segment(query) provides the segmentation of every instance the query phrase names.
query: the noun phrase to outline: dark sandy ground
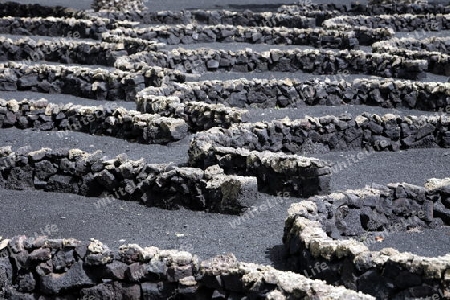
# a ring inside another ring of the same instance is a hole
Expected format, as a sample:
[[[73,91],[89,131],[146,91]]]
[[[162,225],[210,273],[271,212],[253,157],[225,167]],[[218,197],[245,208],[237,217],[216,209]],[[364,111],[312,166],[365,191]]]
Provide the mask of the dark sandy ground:
[[[122,243],[137,243],[143,246],[153,245],[162,248],[176,248],[186,250],[205,258],[222,253],[233,252],[239,260],[273,265],[280,247],[286,213],[290,204],[302,200],[297,198],[281,199],[270,209],[244,221],[240,217],[183,210],[170,211],[142,206],[137,203],[116,200],[96,208],[97,198],[85,198],[77,195],[48,193],[37,191],[20,191],[0,190],[0,235],[10,237],[17,234],[35,235],[55,224],[51,237],[73,237],[84,240],[95,237],[115,249]],[[357,163],[352,164],[333,175],[332,191],[362,188],[367,184],[376,183],[406,182],[421,185],[428,179],[434,177],[441,178],[450,176],[450,149],[416,149],[394,153],[373,153]],[[70,147],[92,152],[100,148],[109,158],[125,152],[132,159],[144,158],[151,163],[186,163],[189,138],[167,146],[135,144],[119,139],[73,132],[61,139],[54,133],[2,128],[0,132],[0,146],[11,145],[15,149],[26,146],[36,149],[43,147]],[[384,242],[371,245],[372,249],[390,247],[427,256],[434,256],[446,254],[450,246],[449,228],[436,230],[427,230],[421,233],[392,233],[385,238]],[[316,116],[346,113],[357,114],[367,111],[371,113],[420,114],[434,114],[429,112],[390,110],[375,107],[353,106],[325,107],[318,106],[284,110],[251,110],[247,121],[272,120],[288,116],[292,119],[307,115]],[[230,4],[249,5],[251,1],[246,1],[157,0],[146,2],[151,10],[178,10],[184,8],[214,8],[217,4],[226,7]],[[2,92],[0,98],[10,99],[37,98],[44,97],[55,103],[74,103],[86,105],[108,104],[108,101],[98,101],[65,95],[52,95],[27,92],[10,93]],[[221,80],[241,78],[319,78],[313,74],[263,73],[245,74],[239,73],[207,73],[193,80]],[[72,1],[62,0],[22,0],[21,3],[36,3],[54,5],[64,5],[82,9],[89,9],[91,0]],[[334,163],[348,162],[352,152],[334,152],[314,155]],[[258,204],[267,201],[275,203],[276,197],[259,193]],[[429,75],[428,81],[446,81],[447,77]],[[120,102],[119,105],[134,109],[133,103]],[[285,0],[274,0],[270,4],[297,2]],[[347,5],[351,2],[346,0],[338,3]],[[264,4],[264,2],[254,0],[253,4]],[[211,47],[222,47],[222,44],[216,44]]]

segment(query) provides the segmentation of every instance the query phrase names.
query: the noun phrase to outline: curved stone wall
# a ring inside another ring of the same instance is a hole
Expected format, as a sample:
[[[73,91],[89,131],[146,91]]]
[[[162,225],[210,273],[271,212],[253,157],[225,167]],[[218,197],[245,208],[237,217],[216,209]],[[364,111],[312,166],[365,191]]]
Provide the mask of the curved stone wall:
[[[63,297],[67,299],[104,299],[108,300],[125,299],[135,300],[146,299],[220,299],[252,298],[277,300],[282,299],[350,299],[373,300],[373,297],[338,287],[327,285],[323,281],[309,279],[301,275],[280,271],[268,266],[240,262],[231,254],[222,255],[201,261],[194,255],[185,251],[169,250],[162,250],[156,247],[141,247],[135,244],[121,245],[116,254],[100,241],[92,239],[88,242],[79,241],[74,239],[50,239],[42,236],[38,237],[16,236],[10,239],[0,239],[0,297],[8,299],[33,299],[37,297]]]
[[[439,52],[445,54],[450,55],[450,37],[432,37],[423,39],[413,38],[393,38],[388,41],[381,41],[373,44],[372,47],[373,51],[378,52],[383,50],[380,49],[385,49],[390,47],[395,48],[417,51]]]
[[[404,183],[373,187],[360,190],[351,190],[341,193],[335,193],[322,197],[313,197],[305,201],[294,204],[290,207],[285,225],[283,241],[286,251],[286,266],[291,270],[318,278],[375,296],[379,299],[422,299],[426,298],[445,299],[450,296],[449,282],[450,262],[450,255],[434,258],[422,257],[408,253],[401,253],[391,248],[386,248],[380,251],[369,251],[367,246],[392,233],[413,228],[427,228],[450,224],[450,210],[447,205],[450,194],[450,177],[442,180],[434,179],[427,182],[425,188]],[[327,267],[320,270],[311,272],[312,268],[318,265]]]

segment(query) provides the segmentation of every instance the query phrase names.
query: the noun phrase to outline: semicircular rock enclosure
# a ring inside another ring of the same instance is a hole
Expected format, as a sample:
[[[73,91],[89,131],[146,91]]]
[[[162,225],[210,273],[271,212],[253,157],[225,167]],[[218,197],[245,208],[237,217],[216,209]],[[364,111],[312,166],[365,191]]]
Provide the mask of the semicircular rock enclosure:
[[[331,4],[309,1],[290,3],[192,4],[167,2],[168,11],[147,0],[95,0],[91,6],[67,1],[65,7],[0,1],[0,299],[48,300],[141,299],[450,299],[450,7],[450,3],[422,1],[377,1]]]

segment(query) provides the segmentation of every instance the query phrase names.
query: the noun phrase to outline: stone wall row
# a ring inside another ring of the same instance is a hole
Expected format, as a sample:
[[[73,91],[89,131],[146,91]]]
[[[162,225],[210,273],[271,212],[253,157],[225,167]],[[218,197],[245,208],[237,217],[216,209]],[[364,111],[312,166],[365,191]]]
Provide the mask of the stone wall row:
[[[439,147],[450,148],[450,115],[443,114],[434,116],[401,116],[390,114],[380,116],[366,113],[353,117],[348,113],[337,116],[309,117],[302,119],[291,120],[287,118],[270,122],[264,122],[233,124],[229,129],[213,128],[207,131],[196,133],[191,150],[200,152],[198,156],[201,160],[205,157],[214,156],[215,147],[245,148],[251,151],[281,151],[291,154],[296,154],[363,149],[378,151],[397,151],[402,149],[417,148]],[[206,148],[200,145],[209,145]],[[200,151],[193,148],[200,148]]]
[[[319,28],[311,29],[285,28],[257,27],[247,27],[224,25],[204,26],[191,24],[189,25],[183,25],[163,26],[143,28],[119,28],[112,30],[105,34],[136,37],[146,40],[156,40],[159,42],[171,45],[202,43],[225,42],[243,42],[252,44],[289,45],[308,45],[319,48],[358,49],[360,44],[356,36],[366,36],[363,40],[366,45],[371,45],[366,41],[379,41],[389,39],[393,36],[393,31],[381,28],[377,29],[366,29],[343,32],[343,31],[324,30]]]
[[[432,37],[423,39],[415,38],[393,38],[388,41],[381,41],[373,44],[372,47],[373,51],[380,51],[383,49],[391,47],[401,49],[411,50],[416,51],[420,51],[439,52],[445,54],[450,55],[450,37],[436,37]]]
[[[253,205],[258,200],[257,179],[253,177],[226,175],[217,165],[205,170],[194,168],[179,167],[168,164],[148,164],[143,159],[136,161],[129,160],[124,153],[113,159],[108,159],[102,155],[101,151],[89,153],[76,149],[54,149],[45,148],[31,152],[27,147],[19,148],[16,152],[12,152],[10,147],[2,147],[0,153],[0,188],[13,189],[39,189],[48,192],[69,193],[98,198],[93,207],[100,209],[115,199],[130,201],[138,201],[148,206],[169,209],[178,209],[182,207],[189,209],[217,213],[240,214]]]
[[[187,73],[222,72],[230,71],[239,72],[264,72],[268,71],[289,72],[301,71],[318,74],[333,74],[345,72],[367,74],[393,78],[419,79],[427,75],[423,72],[427,67],[427,62],[423,60],[411,60],[406,58],[387,54],[371,53],[355,50],[347,51],[315,50],[285,50],[273,49],[262,52],[256,52],[249,48],[245,50],[231,51],[200,48],[192,50],[186,49],[162,50],[158,52],[142,52],[125,57],[121,57],[116,60],[115,67],[122,70],[145,68],[151,66],[174,69]]]
[[[76,40],[42,40],[36,41],[29,38],[22,38],[17,40],[13,40],[4,37],[0,37],[0,61],[24,61],[32,62],[47,61],[68,64],[97,65],[112,67],[119,57],[133,54],[137,52],[146,51],[157,51],[162,45],[154,43],[143,43],[139,46],[139,42],[122,40],[119,38],[110,40],[119,43],[97,42],[91,42]]]
[[[91,5],[95,12],[96,11],[100,11],[104,10],[111,11],[144,11],[147,9],[144,3],[146,1],[142,0],[129,0],[125,1],[107,0],[94,0],[92,5]]]
[[[193,102],[195,101],[181,102],[179,97],[149,96],[139,92],[136,98],[137,110],[143,113],[157,114],[163,116],[173,118],[180,118],[185,120],[189,127],[190,131],[196,132],[206,130],[215,127],[221,127],[228,128],[234,123],[241,123],[243,114],[244,115],[249,111],[234,108],[220,104],[213,104],[202,102]]]
[[[438,52],[418,51],[404,49],[400,49],[389,46],[387,47],[380,47],[374,50],[374,52],[383,53],[388,53],[392,55],[411,58],[411,59],[422,60],[427,60],[427,71],[434,74],[442,75],[446,76],[450,76],[450,55]]]
[[[398,32],[409,32],[423,29],[429,31],[438,31],[450,29],[450,14],[438,14],[434,15],[430,14],[422,15],[405,14],[401,15],[391,15],[369,16],[340,16],[324,21],[323,26],[325,29],[346,30],[349,26],[352,28],[362,26],[372,28],[390,28]]]
[[[286,251],[286,267],[290,270],[308,275],[374,296],[378,299],[447,299],[450,295],[449,283],[450,265],[450,255],[433,258],[416,256],[410,253],[401,253],[391,248],[386,248],[380,251],[369,251],[368,246],[377,242],[377,239],[396,232],[405,231],[412,228],[430,228],[450,223],[450,211],[448,203],[450,195],[450,177],[442,180],[432,179],[423,187],[402,183],[392,184],[385,186],[376,185],[371,188],[335,193],[322,197],[313,197],[305,201],[291,205],[285,225],[283,241]],[[326,267],[311,273],[312,268],[318,265]]]
[[[220,103],[228,106],[244,108],[249,107],[271,108],[280,107],[300,107],[304,105],[364,105],[379,106],[389,108],[399,108],[416,109],[428,111],[445,111],[450,105],[450,83],[440,83],[405,81],[390,79],[379,80],[375,79],[357,79],[352,82],[341,80],[346,74],[338,74],[338,80],[331,75],[332,81],[322,81],[317,80],[299,81],[295,79],[276,80],[256,79],[251,80],[243,79],[224,81],[209,81],[178,83],[174,82],[157,87],[149,87],[139,92],[136,98],[138,104],[143,101],[140,97],[150,97],[161,96],[170,97],[174,96],[179,98],[181,102],[195,101],[209,103]]]
[[[118,70],[84,68],[76,66],[52,65],[30,65],[23,63],[8,62],[0,65],[0,90],[10,91],[23,90],[30,90],[44,93],[69,94],[80,97],[94,99],[134,101],[137,93],[146,87],[153,85],[160,85],[169,81],[185,82],[185,76],[179,72],[174,70],[167,70],[156,67],[149,67],[143,70],[139,74],[131,72],[126,72]]]
[[[69,17],[67,18],[73,17],[80,12],[71,8],[67,8],[59,6],[45,6],[38,4],[23,4],[16,2],[9,1],[5,2],[2,1],[0,4],[0,17],[12,16],[23,17]]]
[[[45,18],[39,17],[27,18],[29,17],[19,17],[14,15],[0,18],[0,33],[6,34],[23,35],[55,36],[62,37],[73,38],[100,39],[102,33],[119,26],[116,23],[106,19],[99,18],[90,20],[91,19],[82,19],[59,17],[50,16]]]
[[[116,105],[102,106],[85,106],[69,104],[53,104],[44,99],[33,101],[24,100],[19,102],[15,100],[6,101],[0,98],[0,128],[15,127],[23,129],[32,128],[42,131],[66,131],[58,133],[61,137],[68,134],[68,131],[78,131],[92,134],[103,135],[107,135],[148,144],[165,144],[177,141],[186,137],[188,133],[188,126],[182,119],[178,119],[165,117],[155,114],[144,114],[132,110],[130,111]]]
[[[153,12],[148,11],[142,12],[131,11],[123,12],[118,12],[110,11],[106,12],[86,13],[86,17],[97,17],[115,20],[124,20],[143,23],[144,24],[188,24],[195,23],[205,25],[217,25],[221,24],[226,25],[257,27],[275,27],[304,28],[315,28],[315,19],[295,14],[291,14],[271,12],[251,12],[253,11],[238,12],[223,10],[187,10],[178,12],[165,11]]]
[[[4,299],[31,299],[46,298],[58,296],[67,299],[103,299],[107,300],[126,299],[132,300],[167,299],[240,299],[244,298],[277,300],[290,299],[350,299],[373,300],[373,297],[338,287],[330,286],[319,280],[313,280],[291,272],[282,272],[268,266],[239,262],[233,254],[225,254],[201,261],[189,252],[174,250],[163,250],[156,247],[142,247],[136,244],[121,245],[117,251],[110,250],[108,246],[95,239],[85,242],[72,239],[51,239],[42,236],[36,237],[16,236],[10,239],[0,239],[0,296]]]

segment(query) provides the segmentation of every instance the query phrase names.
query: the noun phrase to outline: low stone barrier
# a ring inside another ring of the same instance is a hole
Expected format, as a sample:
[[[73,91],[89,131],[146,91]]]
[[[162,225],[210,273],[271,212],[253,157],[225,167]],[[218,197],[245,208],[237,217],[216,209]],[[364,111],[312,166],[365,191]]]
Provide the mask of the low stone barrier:
[[[373,51],[379,52],[389,48],[405,49],[407,50],[418,51],[439,52],[445,54],[450,55],[450,37],[431,37],[426,39],[406,38],[393,38],[388,41],[383,41],[375,43],[372,46]]]
[[[277,27],[300,28],[315,28],[315,19],[295,14],[268,12],[254,12],[247,10],[244,12],[236,12],[224,10],[186,10],[178,12],[165,11],[153,12],[148,11],[142,12],[129,11],[125,12],[115,12],[111,11],[105,12],[87,13],[86,15],[90,17],[97,17],[115,20],[124,20],[143,23],[144,24],[189,24],[194,23],[206,25],[216,25],[220,24],[237,26],[256,27]]]
[[[300,71],[318,74],[334,74],[342,72],[361,73],[396,78],[418,79],[425,76],[426,60],[411,60],[404,57],[394,56],[388,54],[370,53],[355,50],[338,52],[327,50],[283,50],[273,49],[262,52],[255,52],[251,49],[236,51],[230,51],[210,49],[176,49],[171,51],[165,50],[150,53],[146,52],[138,53],[125,57],[121,57],[116,60],[115,67],[124,70],[144,68],[152,66],[175,69],[188,73],[199,73],[219,71],[250,72],[264,72],[268,71],[289,72]]]
[[[148,87],[139,93],[149,97],[162,96],[179,98],[182,103],[192,101],[211,103],[220,103],[228,106],[244,108],[249,107],[271,108],[310,105],[364,105],[379,106],[389,108],[399,108],[416,109],[428,111],[444,111],[450,104],[450,83],[401,81],[392,79],[356,79],[352,82],[350,81],[340,80],[345,74],[331,76],[331,81],[317,80],[300,81],[293,79],[278,80],[256,79],[251,80],[243,79],[224,81],[209,81],[178,83],[173,82],[157,87]]]
[[[76,66],[52,65],[30,65],[12,62],[0,64],[0,90],[10,91],[23,90],[30,90],[45,93],[70,94],[76,96],[93,99],[121,100],[130,101],[135,101],[135,97],[137,93],[146,87],[153,85],[160,85],[169,81],[173,81],[184,82],[185,76],[179,72],[174,70],[166,70],[156,67],[149,67],[141,71],[140,74],[117,70],[84,68]]]
[[[78,131],[92,134],[107,135],[148,144],[158,143],[159,144],[165,144],[183,139],[188,135],[188,126],[182,119],[178,119],[165,117],[155,114],[145,114],[135,111],[130,111],[116,105],[105,106],[85,106],[69,104],[53,104],[44,99],[33,101],[24,100],[19,102],[15,100],[6,101],[0,98],[0,128],[11,127],[15,127],[23,129],[28,128],[33,128],[43,131],[67,131],[58,133],[61,137],[67,134],[68,131]]]
[[[149,96],[143,93],[138,93],[136,101],[137,105],[137,110],[144,113],[156,114],[167,117],[184,119],[188,125],[190,130],[195,132],[209,129],[213,127],[220,127],[229,128],[234,123],[240,123],[242,120],[242,116],[248,112],[247,110],[241,110],[229,107],[222,104],[210,104],[203,102],[196,102],[192,101],[181,103],[180,99],[176,97],[157,97]]]
[[[406,57],[418,60],[427,60],[427,71],[434,74],[442,75],[446,76],[450,76],[450,55],[444,54],[439,52],[417,51],[402,49],[393,48],[389,46],[387,47],[380,47],[373,51],[375,52],[382,53],[387,53],[398,56]]]
[[[205,26],[189,24],[189,25],[162,26],[142,28],[119,28],[109,31],[108,34],[123,36],[137,37],[146,40],[156,40],[159,42],[171,45],[202,43],[225,42],[242,42],[254,44],[265,44],[278,45],[282,44],[291,45],[309,45],[320,48],[359,49],[359,43],[355,36],[355,32],[329,31],[318,28],[312,29],[284,28],[258,27],[247,27],[224,25]],[[366,34],[378,37],[381,30],[377,29],[367,29]],[[390,38],[392,35],[384,35],[377,40],[384,40]]]
[[[18,149],[16,153],[11,151],[11,147],[2,147],[0,151],[0,188],[13,189],[41,189],[48,192],[73,193],[88,197],[94,197],[101,198],[93,205],[98,209],[107,204],[113,198],[129,201],[139,201],[148,206],[169,209],[176,209],[184,207],[189,209],[217,213],[240,214],[253,205],[258,199],[256,178],[230,175],[226,175],[217,165],[205,170],[194,168],[177,167],[166,164],[148,164],[142,159],[138,161],[128,160],[125,154],[121,154],[114,159],[107,160],[102,155],[101,150],[94,153],[87,153],[77,149],[53,149],[45,148],[29,153],[26,148]]]
[[[307,197],[312,195],[329,193],[330,189],[331,171],[327,163],[318,159],[293,155],[287,155],[281,152],[276,153],[268,151],[259,152],[255,151],[249,151],[244,148],[226,147],[216,146],[213,141],[207,141],[194,137],[189,148],[189,166],[198,167],[204,169],[214,165],[218,165],[223,169],[226,174],[230,174],[244,176],[255,176],[258,180],[258,191],[275,195],[288,193],[292,197]],[[216,132],[217,127],[211,129],[210,133]]]
[[[283,272],[268,266],[239,262],[233,254],[225,254],[201,261],[189,252],[174,250],[162,250],[156,247],[141,247],[135,243],[120,246],[117,254],[106,245],[95,239],[85,242],[73,239],[51,239],[42,236],[36,237],[16,236],[10,239],[0,239],[0,297],[8,299],[30,299],[36,297],[59,297],[79,299],[128,299],[132,300],[149,299],[168,299],[172,297],[183,299],[211,299],[232,297],[236,298],[287,299],[311,299],[324,300],[328,299],[371,300],[376,298],[339,287],[334,287],[326,284],[322,281],[309,279],[303,276],[290,272]]]
[[[117,27],[114,23],[107,19],[103,19],[99,18],[90,20],[50,16],[45,18],[39,17],[28,18],[24,17],[17,17],[10,16],[0,18],[0,33],[7,34],[24,35],[54,36],[72,38],[79,38],[100,39],[102,33],[114,28]]]
[[[341,30],[348,29],[348,25],[352,28],[362,26],[372,28],[390,28],[396,31],[403,32],[409,32],[424,29],[428,31],[437,31],[450,29],[450,14],[438,14],[434,15],[430,14],[423,15],[404,14],[400,15],[391,15],[369,16],[340,16],[324,21],[322,26],[326,29]]]
[[[349,190],[345,192],[313,197],[305,201],[291,205],[285,225],[283,240],[286,251],[286,268],[308,275],[313,278],[320,279],[374,296],[378,299],[445,299],[450,296],[449,279],[448,275],[450,268],[450,255],[433,258],[416,256],[410,253],[401,253],[391,248],[386,248],[380,251],[369,251],[368,246],[394,232],[403,231],[413,228],[434,228],[438,226],[450,224],[450,210],[447,205],[450,194],[450,178],[442,180],[432,179],[423,187],[402,183],[392,184],[385,186],[378,185],[360,190]],[[313,266],[322,266],[317,269]]]
[[[143,11],[147,10],[147,8],[144,3],[144,0],[128,0],[124,1],[108,0],[94,0],[92,6],[95,12],[96,11],[100,11],[104,10],[109,11]]]
[[[253,151],[281,151],[291,154],[297,154],[364,149],[378,151],[397,151],[401,149],[436,147],[450,147],[450,116],[445,114],[434,116],[402,116],[387,114],[382,116],[365,113],[354,117],[347,113],[337,116],[309,117],[302,119],[291,120],[287,118],[270,122],[264,122],[233,124],[229,129],[213,128],[207,131],[197,133],[194,138],[194,144],[208,145],[203,151],[209,155],[215,155],[206,151],[212,147],[222,147],[243,148]]]
[[[75,40],[60,40],[56,41],[50,40],[42,40],[36,41],[29,38],[22,38],[14,41],[8,38],[0,37],[0,61],[27,61],[32,62],[43,61],[58,62],[66,64],[81,64],[92,65],[113,66],[118,57],[134,54],[139,51],[155,51],[160,48],[160,44],[144,43],[137,47],[135,47],[140,44],[136,41],[122,41],[118,38],[114,40],[121,43],[93,42]]]
[[[9,1],[5,2],[2,1],[0,4],[0,17],[10,16],[25,17],[66,17],[70,18],[79,13],[80,12],[72,8],[67,8],[59,6],[45,6],[38,4],[23,4],[16,2]]]

